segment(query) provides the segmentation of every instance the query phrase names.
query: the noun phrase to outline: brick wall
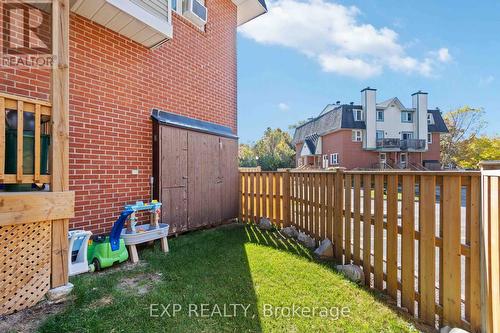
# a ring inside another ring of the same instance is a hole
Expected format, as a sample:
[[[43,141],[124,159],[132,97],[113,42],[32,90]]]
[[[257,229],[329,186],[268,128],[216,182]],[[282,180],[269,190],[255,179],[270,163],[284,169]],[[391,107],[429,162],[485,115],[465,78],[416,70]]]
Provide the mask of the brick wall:
[[[432,143],[428,145],[428,151],[422,154],[422,159],[425,160],[436,160],[440,161],[440,133],[432,133]]]
[[[125,203],[150,199],[149,178],[152,172],[151,109],[157,108],[231,127],[236,134],[236,6],[229,0],[207,0],[206,4],[210,13],[205,32],[201,32],[177,14],[173,14],[174,38],[157,49],[150,50],[82,17],[72,14],[70,20],[70,188],[76,192],[75,218],[70,221],[70,228],[84,228],[98,234],[108,231]],[[1,69],[0,91],[46,99],[50,97],[49,71],[45,70]],[[139,169],[139,175],[132,175],[131,169]]]
[[[348,130],[340,130],[324,136],[322,143],[323,153],[329,155],[333,153],[339,153],[339,158],[340,166],[348,169],[361,168],[371,168],[378,160],[378,153],[363,150],[362,146],[362,142],[352,142],[352,130]]]

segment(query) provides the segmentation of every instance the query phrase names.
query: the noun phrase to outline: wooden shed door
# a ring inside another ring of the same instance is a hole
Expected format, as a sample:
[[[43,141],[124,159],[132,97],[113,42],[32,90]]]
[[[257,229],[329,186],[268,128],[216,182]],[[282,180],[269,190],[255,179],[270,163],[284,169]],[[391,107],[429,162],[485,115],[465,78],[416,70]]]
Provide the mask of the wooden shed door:
[[[188,196],[188,225],[189,229],[194,229],[203,226],[212,225],[221,221],[221,211],[220,194],[222,181],[219,172],[219,155],[220,145],[218,136],[191,131],[188,134],[188,158],[189,162],[188,167],[188,184],[189,189]]]
[[[238,189],[239,185],[238,180],[238,141],[234,139],[231,139],[220,137],[220,158],[219,173],[222,181],[221,196],[221,219],[226,220],[237,217],[239,204],[238,197]]]
[[[222,181],[219,174],[219,136],[195,132],[189,132],[188,137],[189,154],[188,156],[189,162],[188,169],[189,181],[188,204],[188,225],[191,230],[199,227],[218,223],[221,219],[221,212],[220,195]]]
[[[187,221],[187,198],[188,159],[188,132],[182,129],[166,126],[161,126],[161,140],[162,144],[160,148],[161,152],[160,188],[161,192],[162,210],[161,220],[170,225],[170,233],[175,233],[188,230]]]

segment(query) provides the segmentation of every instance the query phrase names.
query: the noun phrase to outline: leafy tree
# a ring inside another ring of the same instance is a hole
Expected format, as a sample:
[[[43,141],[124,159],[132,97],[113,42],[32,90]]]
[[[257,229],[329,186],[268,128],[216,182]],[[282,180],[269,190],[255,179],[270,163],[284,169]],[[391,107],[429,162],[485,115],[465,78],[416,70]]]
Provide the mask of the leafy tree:
[[[262,138],[260,138],[253,146],[242,144],[240,145],[239,154],[240,166],[250,167],[259,165],[264,171],[273,171],[279,168],[291,168],[295,166],[295,152],[291,144],[291,138],[290,134],[280,129],[275,129],[267,128]]]
[[[479,137],[475,137],[470,139],[465,142],[465,148],[462,156],[457,157],[457,166],[464,168],[477,168],[477,166],[480,161],[491,160],[500,160],[500,137],[492,137],[483,136]]]
[[[256,167],[257,165],[257,161],[255,153],[252,146],[251,146],[247,144],[240,144],[239,147],[239,163],[240,167]]]
[[[444,165],[454,167],[459,166],[465,155],[468,149],[468,145],[484,130],[486,123],[483,118],[484,116],[484,110],[480,108],[474,108],[467,106],[465,106],[446,113],[443,118],[448,128],[449,132],[441,136],[441,160]]]

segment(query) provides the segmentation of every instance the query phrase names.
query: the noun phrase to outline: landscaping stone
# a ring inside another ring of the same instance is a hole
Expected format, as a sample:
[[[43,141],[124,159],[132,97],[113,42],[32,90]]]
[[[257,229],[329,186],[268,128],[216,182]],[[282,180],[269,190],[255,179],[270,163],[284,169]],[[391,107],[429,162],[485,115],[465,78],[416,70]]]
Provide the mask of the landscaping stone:
[[[468,331],[458,328],[452,328],[448,326],[444,326],[446,327],[441,328],[440,333],[469,333]]]
[[[300,232],[299,231],[297,240],[301,243],[308,248],[312,249],[316,247],[316,241],[311,237],[303,232]]]
[[[263,218],[265,217],[261,218],[259,222],[258,227],[263,230],[269,230],[273,228],[271,221],[267,218]]]
[[[47,292],[46,296],[48,300],[52,302],[61,301],[65,300],[70,294],[74,286],[74,285],[68,282],[67,284],[53,289],[51,289]]]
[[[325,238],[321,243],[319,247],[314,251],[315,255],[319,256],[321,258],[329,258],[333,257],[334,254],[333,249],[333,245],[331,241],[327,238]]]
[[[297,238],[299,233],[298,233],[297,229],[293,226],[288,226],[290,227],[286,227],[282,229],[281,229],[280,233],[287,237],[292,238]]]
[[[362,268],[356,265],[340,265],[336,266],[336,269],[341,272],[350,280],[357,283],[363,283],[364,279],[364,275],[363,270]]]

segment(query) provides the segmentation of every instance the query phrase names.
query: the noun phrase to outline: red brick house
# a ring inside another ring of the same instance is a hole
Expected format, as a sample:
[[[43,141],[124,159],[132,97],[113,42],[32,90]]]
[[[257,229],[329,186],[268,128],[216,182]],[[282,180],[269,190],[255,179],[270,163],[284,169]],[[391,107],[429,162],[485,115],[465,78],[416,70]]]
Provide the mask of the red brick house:
[[[69,34],[70,62],[69,148],[70,190],[75,192],[75,218],[70,220],[70,228],[81,228],[99,233],[108,231],[125,203],[151,199],[152,156],[152,109],[160,109],[179,115],[223,126],[236,136],[237,124],[236,28],[240,25],[266,12],[264,0],[81,0],[71,0],[70,30]],[[50,68],[24,67],[0,67],[0,92],[44,100],[50,100]]]
[[[406,108],[397,97],[377,103],[376,98],[376,89],[366,88],[361,91],[361,104],[330,104],[315,118],[300,126],[295,131],[292,143],[296,146],[296,161],[298,167],[308,166],[314,168],[343,167],[350,169],[408,168],[420,170],[440,168],[440,135],[448,131],[439,109],[428,109],[428,94],[420,91],[412,95],[412,108]]]

